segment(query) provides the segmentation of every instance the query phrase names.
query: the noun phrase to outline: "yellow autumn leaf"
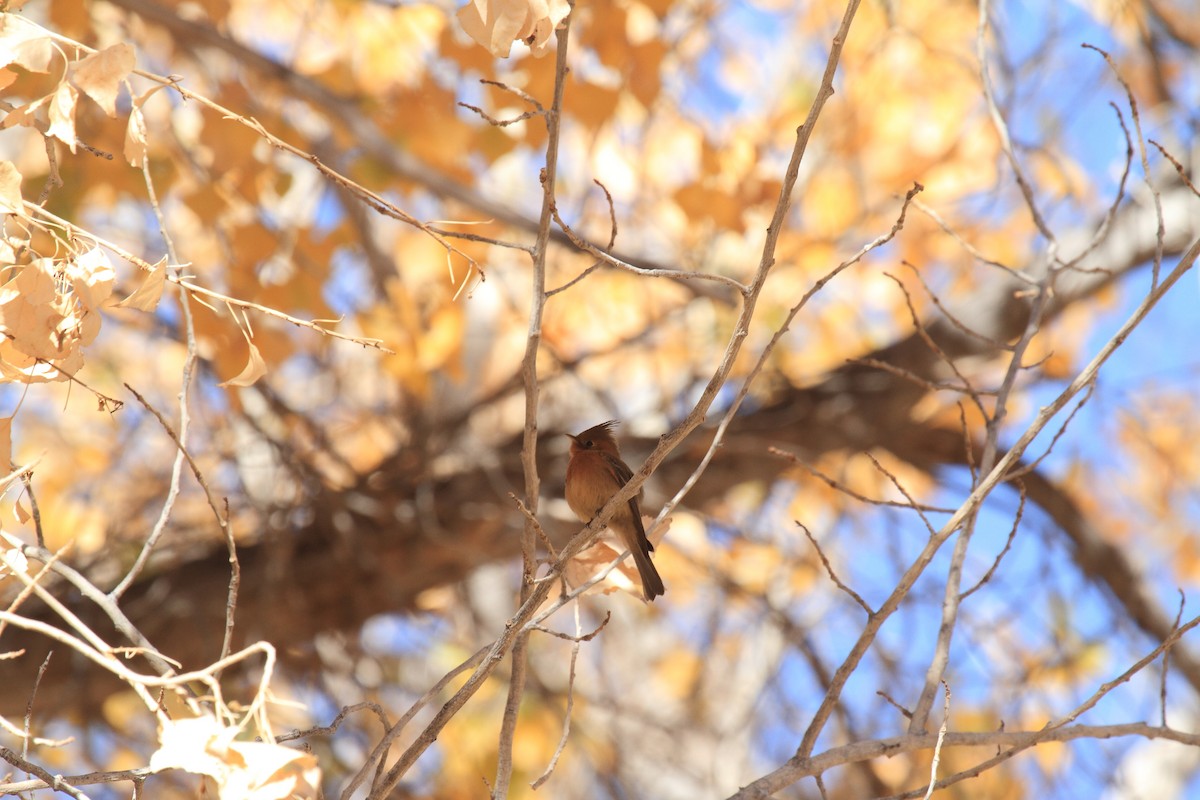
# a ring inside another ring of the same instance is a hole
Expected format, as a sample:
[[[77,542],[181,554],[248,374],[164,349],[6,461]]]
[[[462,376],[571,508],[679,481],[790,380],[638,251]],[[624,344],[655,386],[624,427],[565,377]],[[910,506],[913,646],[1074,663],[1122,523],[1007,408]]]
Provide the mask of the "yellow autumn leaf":
[[[247,364],[237,376],[219,384],[222,387],[247,387],[252,385],[267,372],[266,364],[257,347],[247,335],[246,339],[249,350]]]
[[[523,40],[535,56],[544,55],[554,30],[571,10],[566,0],[473,0],[458,10],[456,15],[465,32],[497,57],[508,58],[513,41]]]
[[[75,130],[75,112],[78,96],[78,91],[68,83],[63,82],[58,88],[53,95],[48,108],[50,123],[45,135],[57,138],[67,144],[72,153],[76,152],[77,140]]]
[[[115,272],[106,254],[98,247],[93,247],[63,265],[63,275],[71,283],[75,298],[79,301],[85,310],[97,310],[111,295],[115,278]]]
[[[120,307],[136,309],[142,311],[150,312],[154,310],[161,298],[166,280],[166,256],[153,266],[150,272],[135,291],[116,305]]]
[[[119,43],[81,59],[74,66],[72,82],[100,106],[109,117],[116,117],[116,99],[121,83],[134,67],[135,59],[133,48],[128,43]]]
[[[156,772],[177,769],[210,777],[217,786],[218,797],[222,800],[302,800],[319,797],[320,770],[314,755],[266,742],[237,742],[238,729],[224,726],[213,717],[204,717],[164,721],[160,738],[160,747],[150,758],[150,769]]]
[[[49,72],[51,61],[59,51],[43,28],[21,16],[9,13],[0,16],[0,67],[15,64],[31,72],[44,73]]]
[[[22,175],[10,161],[0,161],[0,212],[26,216],[21,190]]]
[[[147,128],[143,113],[139,105],[135,104],[131,109],[126,131],[125,141],[123,151],[125,157],[131,166],[141,167],[145,158],[146,152]]]
[[[147,127],[144,113],[142,109],[146,102],[157,92],[165,87],[161,85],[157,85],[148,90],[134,100],[127,125],[123,153],[130,165],[138,168],[142,166],[147,151]]]

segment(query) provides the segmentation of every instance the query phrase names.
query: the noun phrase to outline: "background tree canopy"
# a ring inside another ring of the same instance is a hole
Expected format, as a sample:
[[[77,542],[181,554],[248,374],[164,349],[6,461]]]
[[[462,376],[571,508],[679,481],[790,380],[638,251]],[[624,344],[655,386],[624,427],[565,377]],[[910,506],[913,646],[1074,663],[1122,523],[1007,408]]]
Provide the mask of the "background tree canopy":
[[[863,798],[1182,797],[1200,790],[1195,589],[1200,580],[1200,361],[1196,360],[1200,199],[1193,182],[1200,97],[1200,28],[1188,0],[1059,3],[721,0],[476,0],[472,2],[9,0],[0,16],[1,422],[0,668],[2,791],[94,797],[245,797]],[[599,518],[584,530],[562,499],[567,436],[611,418],[634,476],[617,503],[641,487],[667,594],[650,606]]]

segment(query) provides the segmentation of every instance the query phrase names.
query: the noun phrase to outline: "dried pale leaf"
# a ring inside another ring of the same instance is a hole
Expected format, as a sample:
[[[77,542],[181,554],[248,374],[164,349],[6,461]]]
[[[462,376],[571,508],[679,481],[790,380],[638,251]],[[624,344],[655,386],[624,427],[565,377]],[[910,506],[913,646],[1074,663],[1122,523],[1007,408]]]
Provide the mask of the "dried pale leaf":
[[[31,72],[45,73],[50,71],[50,64],[57,51],[46,30],[40,27],[23,17],[13,14],[4,14],[0,19],[0,66],[16,64]]]
[[[171,769],[178,769],[198,774],[208,775],[220,781],[230,768],[221,757],[236,734],[236,729],[224,728],[214,717],[205,716],[195,718],[164,721],[159,737],[160,747],[150,758],[149,767],[155,772]]]
[[[151,88],[138,97],[134,99],[127,128],[124,149],[124,155],[131,165],[138,168],[142,167],[147,147],[147,128],[144,114],[141,109],[154,94],[166,87],[164,83]]]
[[[38,258],[22,268],[14,279],[5,284],[0,292],[0,304],[8,299],[8,291],[16,291],[25,302],[32,304],[44,304],[52,302],[57,297],[54,260],[48,258]]]
[[[465,32],[495,56],[505,58],[509,56],[512,43],[517,40],[525,41],[533,54],[539,56],[545,53],[555,27],[566,18],[571,8],[565,0],[474,0],[458,10],[457,17]]]
[[[74,84],[100,105],[109,117],[116,117],[116,99],[121,83],[134,67],[136,61],[133,47],[126,43],[120,43],[90,55],[76,63],[72,80]]]
[[[0,576],[4,576],[5,572],[27,574],[28,572],[28,559],[20,549],[14,548],[6,550],[0,556]]]
[[[24,507],[23,498],[19,498],[14,504],[14,514],[19,523],[23,525],[32,519],[32,514]]]
[[[620,551],[612,544],[601,537],[569,561],[563,571],[568,585],[574,587],[580,586],[592,579],[616,557]],[[607,594],[626,587],[620,587],[610,581],[614,573],[610,573],[609,579],[594,586],[588,591]]]
[[[626,547],[618,542],[610,529],[605,529],[593,544],[583,550],[566,565],[564,576],[570,586],[579,586],[589,581],[604,570]],[[627,558],[601,582],[588,591],[607,594],[620,589],[639,597],[643,595],[640,577],[632,558]],[[650,536],[651,544],[657,545],[670,529],[672,517],[667,517]],[[643,516],[643,523],[648,529],[654,518]]]
[[[143,113],[139,105],[135,104],[131,110],[127,126],[123,153],[126,159],[132,167],[141,168],[144,162],[147,149],[147,129]]]
[[[216,784],[220,800],[306,800],[318,797],[320,773],[316,760],[312,755],[268,743],[235,741],[237,729],[224,727],[212,716],[165,722],[160,737],[160,748],[150,758],[150,768],[155,771],[178,769],[211,777]]]
[[[131,294],[116,305],[121,307],[137,309],[142,311],[151,312],[155,309],[161,298],[165,284],[166,276],[166,259],[165,257],[152,267],[150,272],[143,280],[142,284]]]
[[[68,83],[62,83],[52,97],[49,107],[50,125],[45,135],[57,138],[67,144],[72,153],[76,152],[77,141],[75,131],[75,110],[78,98],[78,91]]]
[[[56,305],[57,296],[53,262],[43,258],[34,261],[20,269],[16,277],[0,287],[0,330],[8,335],[0,342],[0,369],[6,376],[13,377],[4,367],[4,362],[20,371],[33,365],[15,354],[44,359],[55,359],[63,356],[54,335],[64,315]]]
[[[44,106],[49,105],[54,95],[47,95],[18,107],[7,114],[0,122],[0,129],[6,129],[18,126],[34,126],[37,121],[37,112]]]
[[[249,357],[245,368],[235,377],[218,385],[223,387],[234,386],[247,387],[252,385],[267,372],[266,364],[257,347],[247,338],[247,342],[249,349]]]
[[[0,213],[7,213],[26,217],[21,192],[22,175],[10,161],[0,161]]]
[[[12,417],[0,418],[0,477],[4,477],[12,473],[12,446],[11,433]]]
[[[232,771],[223,782],[218,782],[219,794],[222,800],[306,800],[319,797],[320,772],[315,756],[278,745],[262,742],[234,742],[229,747],[230,753],[241,757],[242,768]]]
[[[71,358],[53,362],[26,354],[16,349],[7,338],[0,342],[0,382],[7,381],[22,384],[61,381],[68,379],[63,371],[73,375],[82,364],[82,356],[76,351],[70,354]]]
[[[103,302],[111,296],[115,279],[115,271],[106,254],[99,247],[94,247],[81,254],[64,266],[64,273],[71,282],[76,297],[87,310],[97,310]]]

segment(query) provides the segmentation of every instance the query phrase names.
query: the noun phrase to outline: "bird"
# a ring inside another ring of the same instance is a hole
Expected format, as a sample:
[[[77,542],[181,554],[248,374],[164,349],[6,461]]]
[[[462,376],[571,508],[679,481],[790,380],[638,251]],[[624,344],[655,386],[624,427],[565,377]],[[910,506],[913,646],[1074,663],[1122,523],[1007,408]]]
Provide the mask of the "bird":
[[[582,522],[590,523],[602,508],[633,476],[632,470],[621,458],[613,430],[619,424],[615,419],[598,424],[576,435],[567,434],[572,440],[566,474],[565,496],[569,506]],[[641,580],[644,598],[649,602],[665,593],[664,584],[650,557],[653,546],[646,536],[639,505],[643,492],[629,499],[626,507],[619,508],[607,523],[631,552]]]

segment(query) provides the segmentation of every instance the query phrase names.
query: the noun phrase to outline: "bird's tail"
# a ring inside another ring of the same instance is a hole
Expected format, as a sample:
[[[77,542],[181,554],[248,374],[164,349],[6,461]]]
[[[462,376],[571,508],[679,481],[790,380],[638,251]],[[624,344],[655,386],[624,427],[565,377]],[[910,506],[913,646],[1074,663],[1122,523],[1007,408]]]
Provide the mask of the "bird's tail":
[[[665,593],[665,586],[646,549],[634,547],[631,552],[642,583],[644,596],[647,601],[651,601]],[[643,539],[648,546],[648,540]]]

